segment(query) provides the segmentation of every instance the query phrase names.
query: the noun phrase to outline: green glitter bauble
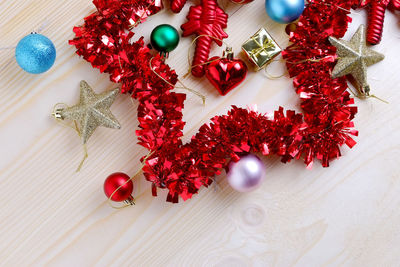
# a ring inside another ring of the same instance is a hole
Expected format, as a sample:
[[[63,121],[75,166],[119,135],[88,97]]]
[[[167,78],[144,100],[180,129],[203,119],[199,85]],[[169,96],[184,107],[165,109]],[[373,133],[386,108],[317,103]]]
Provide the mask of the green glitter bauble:
[[[177,30],[172,26],[168,24],[161,24],[153,29],[153,30],[150,37],[151,44],[153,48],[160,52],[166,53],[170,52],[176,48],[179,42],[179,34]]]

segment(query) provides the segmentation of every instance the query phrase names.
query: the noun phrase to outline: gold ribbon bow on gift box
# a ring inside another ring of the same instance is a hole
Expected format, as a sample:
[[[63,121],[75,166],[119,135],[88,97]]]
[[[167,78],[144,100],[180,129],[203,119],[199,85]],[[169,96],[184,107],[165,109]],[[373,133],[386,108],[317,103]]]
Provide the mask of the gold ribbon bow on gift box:
[[[250,38],[260,47],[253,48],[250,53],[256,57],[258,57],[261,52],[267,52],[270,48],[274,48],[274,45],[271,39],[265,39],[263,44],[260,44],[257,39],[254,36]]]
[[[275,57],[281,52],[281,49],[275,41],[264,28],[259,29],[253,36],[242,45],[242,49],[253,63],[256,65],[258,70],[264,67]]]

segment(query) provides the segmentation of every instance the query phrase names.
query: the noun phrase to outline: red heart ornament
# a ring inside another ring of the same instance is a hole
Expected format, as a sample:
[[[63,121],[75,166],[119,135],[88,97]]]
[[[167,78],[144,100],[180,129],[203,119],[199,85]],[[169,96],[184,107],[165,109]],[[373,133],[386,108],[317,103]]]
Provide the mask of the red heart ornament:
[[[210,59],[211,63],[210,62],[206,68],[205,74],[208,79],[219,92],[222,95],[226,95],[230,91],[241,83],[245,78],[247,74],[247,67],[245,63],[240,59],[234,58],[229,56],[227,57],[214,57]]]

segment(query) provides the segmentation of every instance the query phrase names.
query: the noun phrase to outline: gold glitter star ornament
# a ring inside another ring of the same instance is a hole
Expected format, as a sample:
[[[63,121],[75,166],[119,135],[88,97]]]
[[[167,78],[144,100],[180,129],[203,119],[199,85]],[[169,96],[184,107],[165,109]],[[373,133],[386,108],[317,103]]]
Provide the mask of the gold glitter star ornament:
[[[367,47],[366,40],[365,29],[365,25],[361,25],[352,37],[350,41],[340,40],[334,37],[329,37],[330,43],[337,48],[338,61],[332,73],[332,77],[335,78],[350,74],[351,74],[358,84],[360,94],[364,96],[369,96],[370,88],[367,81],[367,67],[372,65],[384,59],[384,55],[373,50]]]
[[[98,126],[102,126],[110,128],[119,129],[121,128],[120,124],[110,110],[111,106],[120,92],[119,88],[98,94],[96,94],[86,81],[80,81],[80,100],[78,104],[71,107],[61,108],[57,109],[53,114],[57,119],[67,119],[75,121],[79,127],[79,132],[84,145],[91,136]]]

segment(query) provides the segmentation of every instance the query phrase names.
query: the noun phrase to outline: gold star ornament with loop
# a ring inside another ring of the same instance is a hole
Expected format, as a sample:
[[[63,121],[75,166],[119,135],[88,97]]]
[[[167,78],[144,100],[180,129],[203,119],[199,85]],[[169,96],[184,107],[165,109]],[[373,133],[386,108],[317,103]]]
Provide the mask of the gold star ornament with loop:
[[[62,120],[67,119],[75,121],[79,126],[78,132],[80,135],[84,145],[86,143],[98,126],[102,126],[110,128],[119,129],[121,128],[120,124],[110,110],[111,106],[120,92],[119,88],[98,94],[96,94],[86,81],[80,81],[80,100],[77,105],[70,107],[56,109],[53,115],[56,119],[60,119]]]
[[[370,88],[367,81],[367,67],[372,65],[384,59],[384,55],[373,50],[367,47],[366,41],[365,28],[364,24],[360,26],[356,32],[352,37],[350,41],[340,40],[334,37],[329,37],[330,43],[337,48],[338,61],[332,72],[332,77],[335,78],[350,74],[352,75],[357,82],[359,87],[358,90],[362,96],[369,96]]]

